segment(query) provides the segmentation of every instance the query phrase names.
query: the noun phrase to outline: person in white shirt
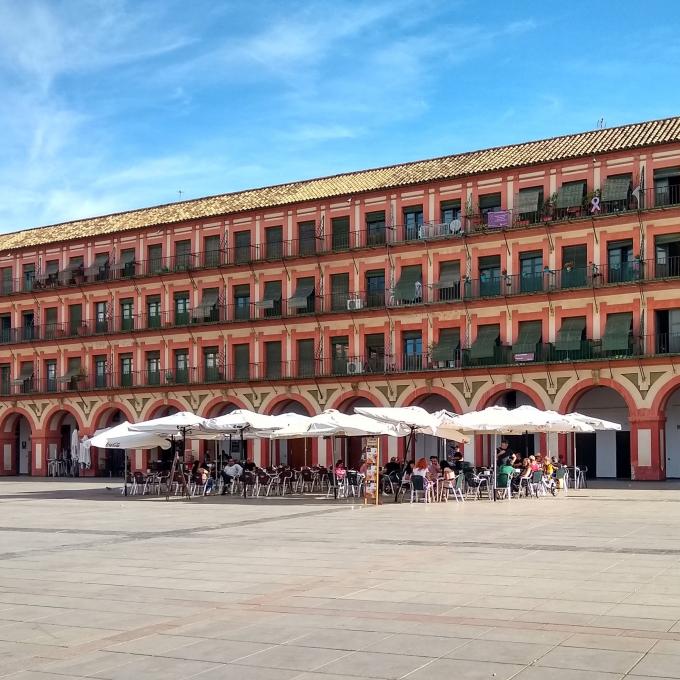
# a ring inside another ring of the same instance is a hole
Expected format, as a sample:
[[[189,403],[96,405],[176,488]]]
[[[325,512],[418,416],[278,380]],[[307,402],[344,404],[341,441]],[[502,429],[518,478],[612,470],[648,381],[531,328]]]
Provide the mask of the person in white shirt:
[[[230,488],[232,481],[240,477],[243,473],[243,469],[241,465],[235,462],[233,458],[229,458],[221,474],[224,484],[222,495],[226,494],[228,488]]]

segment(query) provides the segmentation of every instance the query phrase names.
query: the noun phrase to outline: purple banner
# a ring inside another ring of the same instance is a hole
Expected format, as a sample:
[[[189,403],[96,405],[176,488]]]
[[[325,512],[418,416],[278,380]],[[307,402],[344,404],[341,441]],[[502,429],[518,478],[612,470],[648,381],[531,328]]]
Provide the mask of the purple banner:
[[[486,214],[487,222],[487,226],[491,228],[503,228],[509,226],[509,211],[498,211],[496,212],[490,212]]]

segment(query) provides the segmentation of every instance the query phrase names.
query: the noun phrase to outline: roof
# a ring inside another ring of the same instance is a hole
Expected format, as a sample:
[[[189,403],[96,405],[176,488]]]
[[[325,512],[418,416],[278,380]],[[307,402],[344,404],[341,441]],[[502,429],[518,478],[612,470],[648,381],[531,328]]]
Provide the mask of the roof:
[[[493,148],[373,169],[231,193],[118,213],[0,235],[0,251],[4,251],[109,234],[152,226],[182,222],[260,209],[266,209],[308,201],[341,197],[372,191],[456,178],[616,151],[680,142],[680,117],[657,120]]]

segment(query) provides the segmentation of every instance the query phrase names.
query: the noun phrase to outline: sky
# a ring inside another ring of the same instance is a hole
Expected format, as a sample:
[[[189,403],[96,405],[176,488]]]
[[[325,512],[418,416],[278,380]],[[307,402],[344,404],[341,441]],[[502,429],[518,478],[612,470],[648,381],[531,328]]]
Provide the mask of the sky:
[[[0,0],[0,233],[243,189],[594,129],[600,119],[610,126],[680,114],[680,3],[676,1],[557,2],[422,0],[334,0],[330,2],[175,0]]]

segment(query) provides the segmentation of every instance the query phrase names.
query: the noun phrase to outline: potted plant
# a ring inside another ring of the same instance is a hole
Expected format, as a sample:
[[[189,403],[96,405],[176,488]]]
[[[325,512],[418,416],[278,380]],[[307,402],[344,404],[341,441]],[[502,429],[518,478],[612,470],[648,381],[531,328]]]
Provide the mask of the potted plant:
[[[173,384],[175,381],[175,377],[173,371],[168,370],[165,374],[165,380],[166,384]]]
[[[543,221],[551,221],[553,218],[558,194],[557,195],[557,191],[543,201],[542,212]]]
[[[445,368],[446,362],[443,360],[434,359],[437,352],[438,344],[434,342],[431,342],[428,347],[429,354],[431,366],[434,368]]]

